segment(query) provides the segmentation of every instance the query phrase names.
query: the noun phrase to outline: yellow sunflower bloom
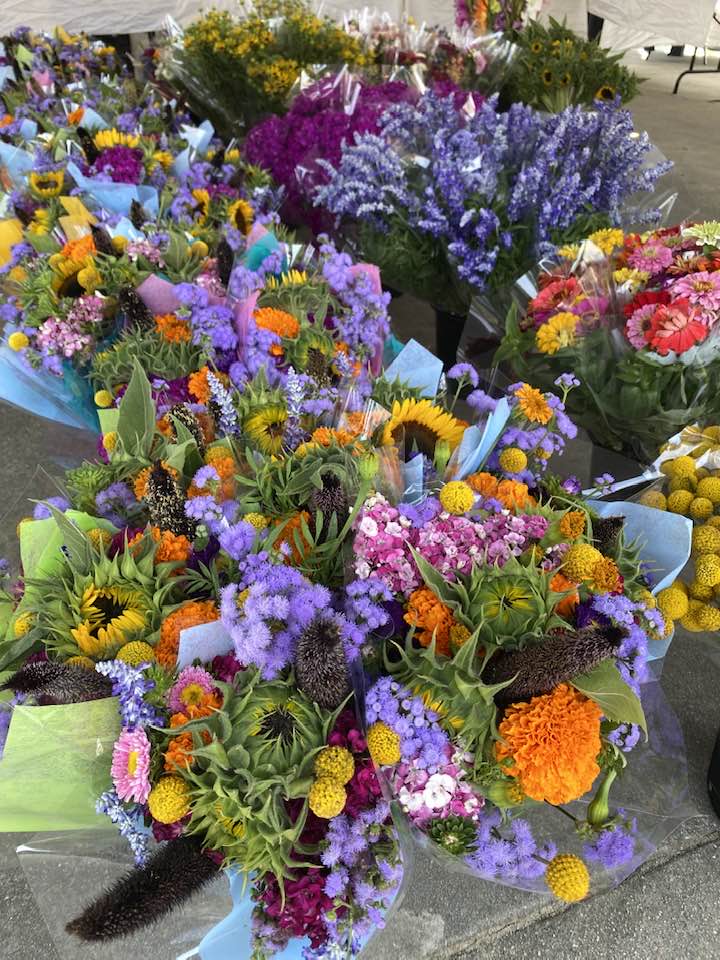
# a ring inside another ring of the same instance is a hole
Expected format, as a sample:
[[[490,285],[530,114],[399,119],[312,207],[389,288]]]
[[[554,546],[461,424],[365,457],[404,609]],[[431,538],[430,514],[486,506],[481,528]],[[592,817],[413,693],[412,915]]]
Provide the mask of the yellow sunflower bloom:
[[[415,449],[433,459],[436,445],[439,441],[446,441],[452,451],[456,448],[462,438],[466,425],[427,399],[419,400],[408,398],[402,401],[394,401],[391,416],[384,426],[382,441],[384,445],[398,444],[404,440],[406,453]]]
[[[133,148],[138,147],[140,143],[140,136],[135,134],[129,134],[121,132],[113,128],[114,129],[101,130],[97,131],[93,139],[97,149],[102,150],[121,145]]]
[[[283,438],[288,409],[278,404],[273,404],[252,414],[244,421],[244,432],[254,446],[267,455],[280,455],[283,450]]]
[[[64,181],[64,173],[62,170],[54,171],[40,172],[32,171],[29,176],[29,184],[31,191],[41,198],[51,198],[57,196],[62,192]]]
[[[227,213],[228,219],[231,225],[247,236],[250,232],[253,223],[254,213],[252,206],[245,200],[239,199],[230,206]]]

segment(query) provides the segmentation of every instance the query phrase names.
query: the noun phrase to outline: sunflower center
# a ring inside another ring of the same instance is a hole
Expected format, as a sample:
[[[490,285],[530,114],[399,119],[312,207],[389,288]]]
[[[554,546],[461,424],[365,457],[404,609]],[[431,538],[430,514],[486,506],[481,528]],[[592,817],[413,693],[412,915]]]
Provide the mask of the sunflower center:
[[[58,297],[63,298],[77,298],[83,295],[84,291],[78,279],[78,272],[72,273],[69,277],[64,278],[57,291]]]
[[[399,444],[404,438],[406,462],[417,453],[423,454],[431,460],[434,456],[438,436],[431,428],[412,420],[408,420],[398,425],[392,432],[393,443]]]
[[[269,739],[279,740],[284,745],[289,745],[292,741],[296,726],[294,718],[286,706],[277,706],[262,717],[259,724],[260,732]]]
[[[324,353],[319,349],[314,347],[310,347],[308,353],[307,374],[317,380],[319,384],[324,385],[331,382],[331,377],[329,369],[328,359]]]
[[[115,594],[108,591],[103,591],[95,597],[94,605],[101,615],[101,623],[105,625],[109,624],[114,620],[122,616],[126,612],[126,607]]]

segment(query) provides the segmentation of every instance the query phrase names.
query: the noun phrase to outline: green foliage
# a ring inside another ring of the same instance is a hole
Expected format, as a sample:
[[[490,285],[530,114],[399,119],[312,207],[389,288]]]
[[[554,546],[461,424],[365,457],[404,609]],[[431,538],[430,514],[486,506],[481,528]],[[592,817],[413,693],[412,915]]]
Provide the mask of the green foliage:
[[[156,330],[140,330],[136,329],[123,334],[115,344],[95,356],[89,375],[96,387],[110,390],[129,381],[132,374],[135,360],[140,359],[150,374],[168,380],[179,378],[202,366],[202,348],[189,342],[168,342]]]
[[[601,707],[605,718],[616,723],[626,723],[637,724],[647,733],[647,728],[643,709],[639,698],[624,681],[615,663],[609,659],[600,663],[590,672],[571,679],[572,685]]]

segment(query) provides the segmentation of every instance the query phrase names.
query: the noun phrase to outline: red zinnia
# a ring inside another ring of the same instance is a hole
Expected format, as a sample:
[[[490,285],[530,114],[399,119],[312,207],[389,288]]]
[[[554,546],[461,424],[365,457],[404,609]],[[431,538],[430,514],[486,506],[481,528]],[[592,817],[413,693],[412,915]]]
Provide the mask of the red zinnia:
[[[701,314],[687,299],[678,299],[670,305],[660,305],[653,315],[649,329],[646,334],[649,343],[662,357],[672,351],[679,354],[683,353],[707,337],[708,329],[697,317]]]
[[[655,292],[647,291],[638,293],[623,309],[626,317],[630,318],[635,311],[641,307],[650,304],[669,304],[671,301],[671,295],[665,290]]]

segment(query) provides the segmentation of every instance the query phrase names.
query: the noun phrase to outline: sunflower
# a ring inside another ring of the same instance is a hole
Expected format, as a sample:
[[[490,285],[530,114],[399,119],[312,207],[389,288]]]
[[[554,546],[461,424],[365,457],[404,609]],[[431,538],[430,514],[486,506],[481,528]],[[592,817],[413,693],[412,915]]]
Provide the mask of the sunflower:
[[[541,41],[534,41],[530,47],[530,51],[535,55],[540,54],[543,50],[543,45]]]
[[[100,130],[93,137],[94,144],[98,150],[102,150],[121,145],[133,148],[139,147],[140,139],[139,135],[124,133],[114,129]]]
[[[154,170],[158,164],[161,167],[163,171],[168,171],[172,165],[173,161],[173,156],[169,151],[158,150],[152,153],[150,171]]]
[[[561,76],[559,81],[561,86],[566,87],[570,85],[572,79],[569,72],[564,72]]]
[[[227,216],[231,225],[247,236],[250,232],[253,223],[254,213],[252,206],[246,201],[242,199],[239,199],[228,208]]]
[[[139,591],[120,586],[98,587],[93,583],[84,589],[79,609],[82,620],[76,628],[71,629],[70,633],[83,655],[102,660],[117,651],[120,647],[138,637],[146,629],[148,608],[143,596]]]
[[[266,281],[266,287],[269,289],[278,289],[279,287],[296,286],[304,286],[308,281],[308,276],[307,272],[294,269],[280,275],[279,279],[273,276],[268,277]]]
[[[383,445],[399,444],[404,439],[406,455],[416,450],[433,459],[436,445],[440,441],[447,441],[452,451],[460,443],[466,425],[427,399],[419,400],[409,398],[393,403],[390,419],[385,424],[382,439]]]
[[[49,232],[51,220],[49,211],[42,209],[37,209],[34,214],[31,222],[28,226],[28,233],[36,236],[45,235]]]
[[[616,94],[616,89],[608,84],[602,84],[594,95],[594,99],[607,102],[611,102],[615,100]]]
[[[56,171],[36,172],[31,172],[29,176],[29,184],[32,191],[38,196],[44,198],[51,198],[57,196],[62,192],[64,181],[64,173],[61,169]]]
[[[204,224],[207,218],[210,205],[210,196],[207,190],[203,189],[192,189],[192,197],[195,202],[191,207],[190,211],[193,217],[196,221],[198,225]]]
[[[79,297],[86,293],[93,293],[102,281],[91,256],[87,256],[81,260],[76,260],[58,255],[50,258],[50,264],[55,275],[52,281],[52,288],[59,298],[68,297]]]
[[[272,404],[264,408],[252,413],[245,419],[243,427],[244,431],[251,443],[266,455],[281,455],[283,448],[283,438],[287,414],[287,408],[279,404]]]
[[[549,69],[545,69],[542,73],[542,77],[543,83],[547,86],[552,85],[554,78],[553,72]]]

